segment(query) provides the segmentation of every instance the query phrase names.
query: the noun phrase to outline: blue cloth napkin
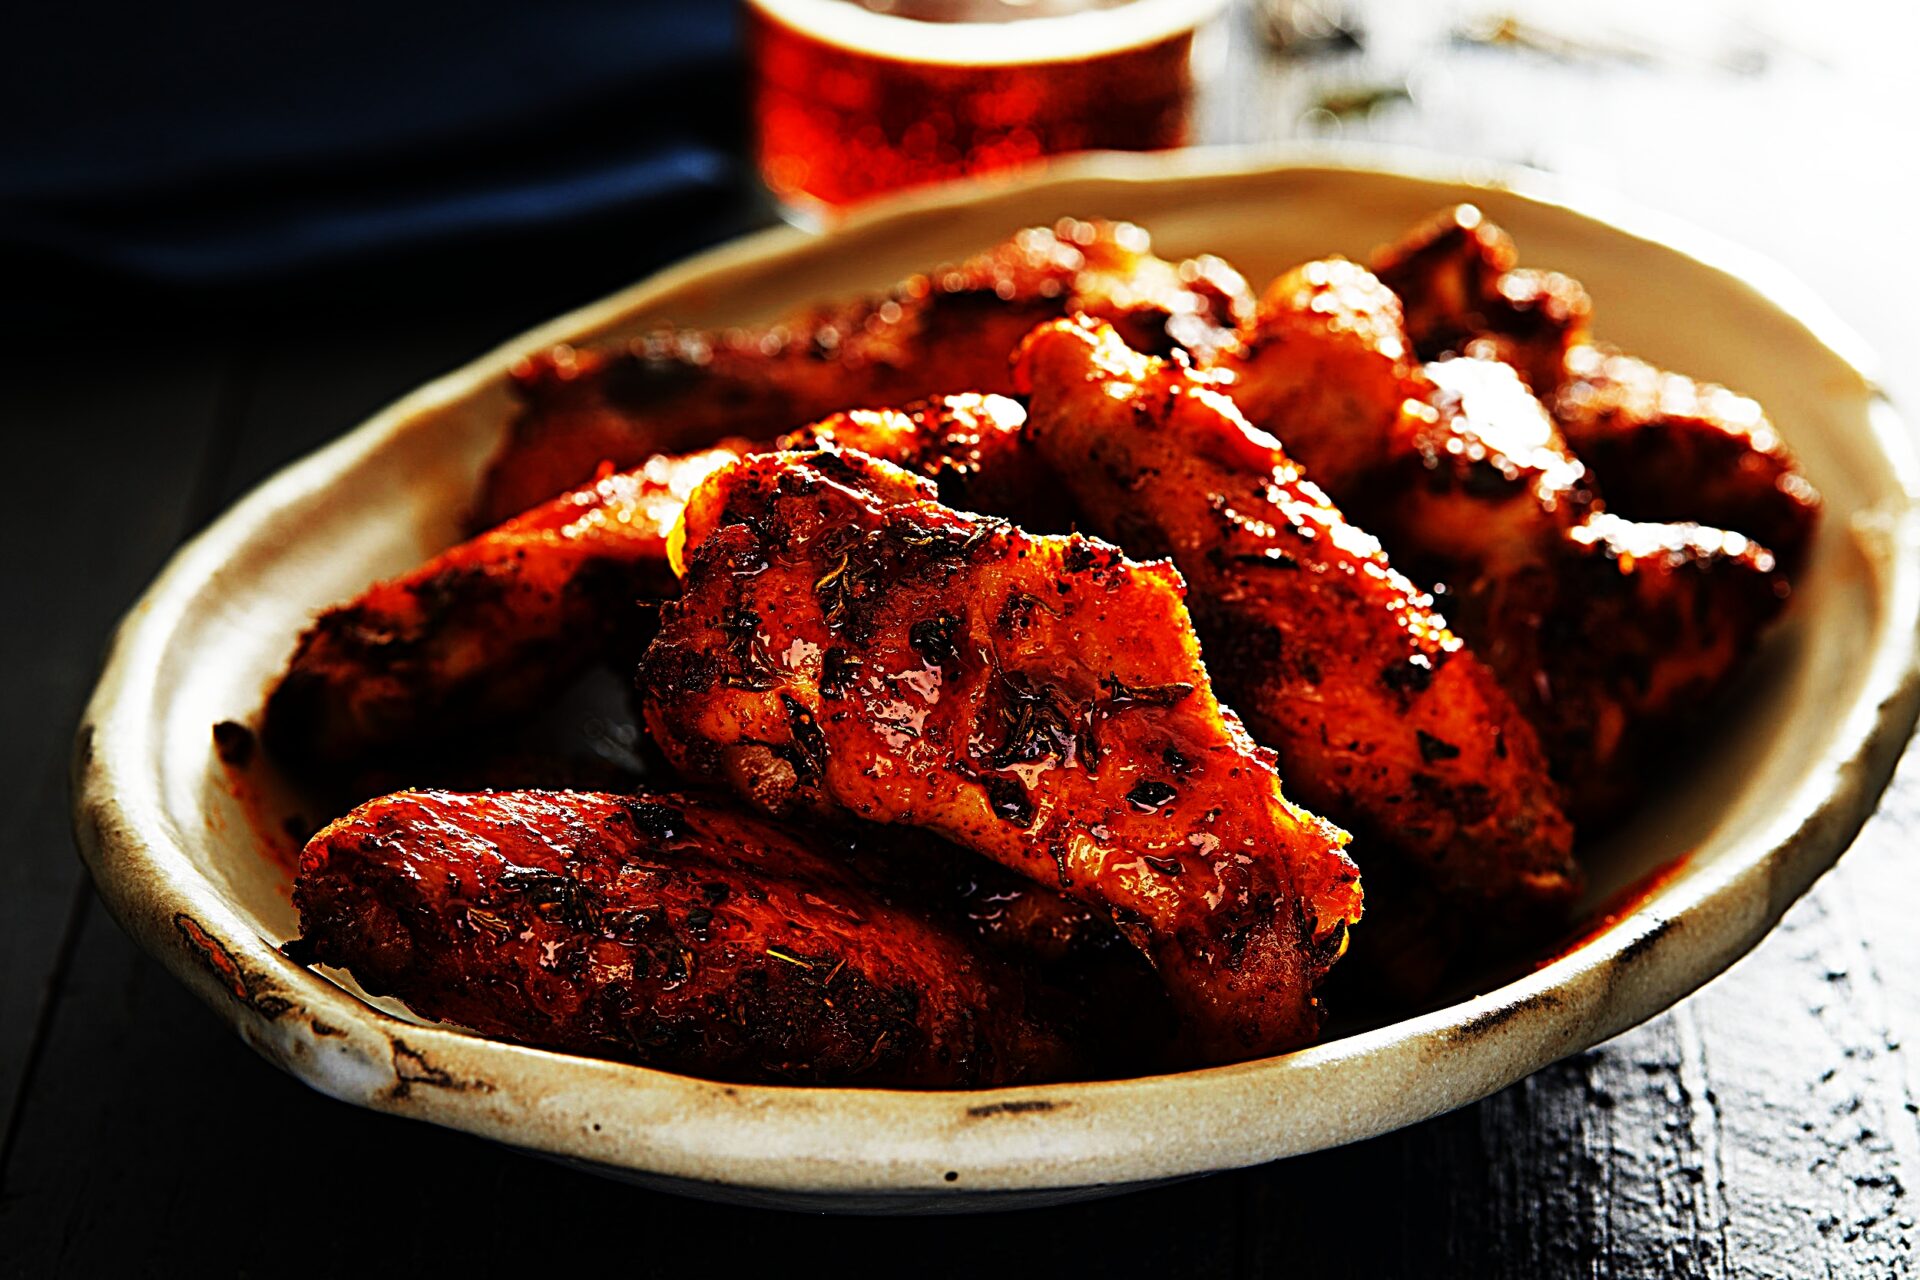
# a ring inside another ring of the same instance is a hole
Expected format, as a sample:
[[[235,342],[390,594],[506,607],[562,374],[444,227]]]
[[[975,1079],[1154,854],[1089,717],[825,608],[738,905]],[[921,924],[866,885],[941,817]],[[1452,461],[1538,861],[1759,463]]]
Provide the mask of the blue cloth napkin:
[[[0,261],[15,278],[77,268],[95,277],[166,289],[248,292],[407,256],[561,236],[571,228],[648,228],[669,217],[682,224],[741,190],[743,117],[735,6],[722,0],[552,0],[539,4],[340,0],[310,6],[188,0],[171,4],[16,6],[0,64],[0,188]]]

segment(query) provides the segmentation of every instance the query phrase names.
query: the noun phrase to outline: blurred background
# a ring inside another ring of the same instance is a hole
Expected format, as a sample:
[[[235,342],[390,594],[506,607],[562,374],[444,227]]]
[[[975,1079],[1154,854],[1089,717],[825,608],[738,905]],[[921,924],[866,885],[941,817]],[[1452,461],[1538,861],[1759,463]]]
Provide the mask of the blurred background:
[[[621,285],[661,262],[770,219],[774,212],[753,171],[741,7],[639,0],[280,7],[196,0],[171,6],[23,7],[12,19],[0,98],[10,124],[0,135],[0,322],[19,332],[98,323],[100,305],[167,318],[269,316],[296,323],[314,313],[397,309],[419,315],[514,295],[524,322]],[[1890,0],[1541,3],[1522,0],[1234,0],[1197,38],[1190,141],[1209,145],[1367,142],[1409,146],[1564,174],[1697,221],[1792,264],[1867,328],[1886,322],[1907,347],[1915,335],[1905,309],[1853,267],[1894,250],[1916,178],[1910,62],[1920,28],[1915,6]]]
[[[0,55],[0,422],[22,484],[4,509],[10,560],[0,690],[0,1053],[0,1273],[362,1273],[390,1268],[487,1270],[508,1258],[729,1263],[778,1274],[846,1255],[847,1225],[743,1213],[642,1194],[441,1132],[337,1106],[265,1067],[123,936],[90,894],[67,835],[66,746],[111,627],[174,546],[275,468],[337,435],[400,394],[518,332],[699,248],[779,219],[832,220],[792,164],[758,173],[747,12],[721,0],[448,0],[284,6],[184,0],[165,5],[12,6]],[[1911,799],[1892,809],[1754,957],[1677,1012],[1457,1114],[1348,1150],[987,1229],[968,1223],[860,1223],[861,1256],[899,1257],[927,1276],[1045,1263],[1067,1275],[1094,1243],[1113,1274],[1250,1275],[1284,1264],[1315,1274],[1419,1272],[1447,1261],[1472,1274],[1906,1274],[1915,1232],[1899,1162],[1920,1149],[1896,1026],[1920,1020],[1912,973]],[[1413,147],[1479,166],[1526,165],[1699,225],[1784,263],[1866,338],[1897,401],[1920,405],[1920,271],[1908,241],[1920,186],[1913,65],[1920,6],[1900,0],[1615,0],[1603,5],[1484,0],[1230,0],[1193,38],[1191,93],[1176,122],[1142,114],[1139,138],[1217,146]],[[318,1194],[341,1214],[294,1229],[289,1206]],[[1702,1185],[1682,1151],[1710,1151],[1725,1183]],[[1008,134],[990,158],[1015,161],[1045,147]],[[1327,1231],[1362,1204],[1366,1231]],[[396,1213],[417,1225],[394,1240],[380,1220]],[[763,0],[786,11],[849,0]]]

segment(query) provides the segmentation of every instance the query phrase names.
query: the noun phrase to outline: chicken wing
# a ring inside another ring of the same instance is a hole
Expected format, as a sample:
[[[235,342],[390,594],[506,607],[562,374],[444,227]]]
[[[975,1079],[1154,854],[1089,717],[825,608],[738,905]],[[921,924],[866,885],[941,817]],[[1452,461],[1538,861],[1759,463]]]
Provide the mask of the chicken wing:
[[[1586,339],[1592,304],[1580,283],[1562,274],[1516,269],[1517,252],[1512,239],[1472,205],[1463,204],[1440,212],[1398,242],[1375,252],[1372,266],[1379,279],[1403,301],[1407,331],[1420,358],[1429,360],[1452,354],[1479,356],[1511,364],[1536,395],[1548,400],[1563,382],[1565,354]]]
[[[1154,961],[1183,1023],[1183,1053],[1191,1060],[1225,1062],[1309,1042],[1322,1022],[1312,991],[1341,951],[1361,898],[1342,832],[1286,801],[1271,760],[1214,699],[1172,569],[1129,562],[1111,547],[1080,537],[1044,537],[937,505],[931,484],[854,452],[759,455],[716,474],[694,494],[687,511],[688,572],[640,669],[649,726],[671,760],[691,777],[724,781],[769,813],[844,814],[927,829],[1105,911]]]
[[[522,363],[514,374],[524,406],[488,471],[478,515],[480,525],[494,524],[582,482],[604,461],[628,468],[656,453],[705,448],[724,436],[741,435],[762,442],[827,414],[864,406],[893,405],[955,391],[1007,392],[1010,354],[1026,331],[1045,319],[1085,311],[1111,320],[1141,349],[1209,351],[1227,338],[1252,305],[1245,281],[1222,262],[1206,257],[1175,263],[1153,256],[1146,232],[1130,224],[1065,220],[1052,229],[1029,228],[982,255],[905,280],[886,294],[817,308],[768,328],[710,333],[663,331],[605,351],[558,347]]]
[[[1630,794],[1644,750],[1697,713],[1741,665],[1762,628],[1778,611],[1785,587],[1771,552],[1738,534],[1692,524],[1635,523],[1596,509],[1581,464],[1567,452],[1550,417],[1505,364],[1467,358],[1436,361],[1425,368],[1437,391],[1426,406],[1409,407],[1423,479],[1413,486],[1381,486],[1398,496],[1377,504],[1381,537],[1419,550],[1418,570],[1453,585],[1449,606],[1461,628],[1520,701],[1571,788],[1578,815],[1596,818],[1617,809]]]
[[[1553,411],[1570,445],[1605,480],[1608,509],[1627,518],[1654,521],[1688,520],[1738,530],[1774,551],[1787,572],[1800,566],[1817,525],[1820,498],[1756,402],[1725,389],[1657,369],[1638,359],[1587,344],[1568,352],[1566,380],[1553,401]]]
[[[1534,725],[1576,817],[1605,816],[1647,762],[1641,750],[1734,674],[1778,604],[1783,585],[1771,555],[1739,538],[1740,554],[1722,554],[1723,534],[1702,528],[1680,535],[1667,525],[1633,529],[1617,519],[1591,529],[1600,501],[1583,464],[1569,453],[1554,423],[1513,371],[1491,359],[1437,359],[1410,374],[1412,396],[1392,406],[1384,393],[1366,402],[1366,427],[1326,426],[1362,416],[1355,403],[1320,393],[1294,397],[1288,415],[1260,419],[1316,476],[1318,452],[1354,441],[1385,442],[1370,468],[1356,450],[1339,453],[1333,473],[1347,477],[1332,496],[1382,539],[1396,564],[1423,581],[1446,583],[1448,618]],[[1236,404],[1268,405],[1262,382],[1299,383],[1300,371],[1358,359],[1351,350],[1393,334],[1397,318],[1389,296],[1356,284],[1337,292],[1308,295],[1314,316],[1289,317],[1292,291],[1270,289],[1255,326],[1287,334],[1280,343],[1262,343],[1258,331],[1243,344],[1255,357],[1222,359]],[[1689,572],[1661,571],[1643,558],[1610,555],[1607,547],[1631,543],[1667,546],[1658,563],[1687,562]],[[1601,616],[1590,592],[1607,583],[1618,603]],[[1647,578],[1645,587],[1623,593],[1616,578]],[[1368,313],[1329,321],[1329,309],[1360,308]],[[1651,700],[1627,685],[1675,693]]]
[[[1820,498],[1755,402],[1718,387],[1668,372],[1587,341],[1590,307],[1580,286],[1562,275],[1519,270],[1513,240],[1468,204],[1445,211],[1375,257],[1379,278],[1401,298],[1415,347],[1426,360],[1455,352],[1509,362],[1552,411],[1573,450],[1598,478],[1613,513],[1635,520],[1696,522],[1738,531],[1772,549],[1786,569],[1798,567],[1815,529]]]
[[[929,1088],[982,1086],[1059,1077],[1072,1061],[1067,1045],[1029,1012],[1019,975],[952,927],[893,902],[852,875],[819,840],[688,796],[625,796],[578,792],[402,793],[366,804],[315,835],[303,854],[294,893],[303,936],[292,948],[302,959],[346,968],[369,993],[396,996],[424,1015],[539,1047],[620,1059],[723,1080]]]
[[[924,831],[842,820],[832,825],[809,824],[847,869],[888,900],[955,927],[992,956],[1017,968],[1026,983],[1028,1012],[1068,1042],[1075,1072],[1111,1078],[1156,1070],[1180,1061],[1176,1047],[1177,1024],[1168,994],[1147,957],[1118,930],[1110,913]]]
[[[1232,394],[1241,412],[1254,424],[1272,431],[1285,424],[1285,449],[1309,467],[1317,483],[1335,495],[1353,492],[1393,449],[1400,406],[1425,390],[1402,322],[1400,301],[1365,269],[1339,258],[1303,264],[1277,278],[1262,294],[1253,319],[1242,330],[1239,341],[1221,350],[1211,367],[1234,375]]]
[[[1576,783],[1576,817],[1599,824],[1616,820],[1644,782],[1649,763],[1669,757],[1680,731],[1696,726],[1716,695],[1745,664],[1761,631],[1779,615],[1788,588],[1770,552],[1740,534],[1697,525],[1631,522],[1600,512],[1572,531],[1558,566],[1560,593],[1536,632],[1543,659],[1514,669],[1510,684],[1521,690],[1551,754]],[[1521,676],[1535,675],[1530,691]]]
[[[1561,593],[1560,570],[1570,534],[1592,510],[1594,498],[1583,465],[1564,450],[1553,423],[1508,364],[1477,358],[1448,358],[1428,364],[1420,371],[1425,394],[1402,404],[1373,474],[1350,488],[1352,518],[1382,538],[1399,565],[1420,582],[1448,584],[1448,613],[1480,657],[1520,687],[1529,687],[1540,664],[1550,661],[1537,642],[1538,625]]]
[[[625,637],[631,654],[644,642],[636,600],[660,597],[676,589],[665,548],[689,491],[708,473],[737,456],[737,447],[722,446],[682,458],[656,458],[632,472],[607,476],[455,547],[406,575],[377,584],[354,602],[324,612],[300,639],[295,655],[267,701],[264,729],[268,750],[289,767],[322,772],[370,763],[367,758],[434,739],[446,739],[538,704]]]
[[[634,601],[667,599],[679,589],[669,558],[669,536],[695,483],[748,447],[738,441],[685,457],[656,456],[631,472],[608,476],[444,553],[408,575],[377,585],[353,603],[329,611],[307,632],[266,706],[268,747],[280,761],[309,773],[364,767],[401,748],[444,740],[535,707],[597,658],[636,657],[644,642]],[[792,433],[781,443],[791,449],[838,441],[935,479],[945,503],[1013,517],[1032,528],[1066,528],[1071,509],[1020,435],[1025,410],[1004,396],[955,395],[896,410],[852,411]]]
[[[1216,381],[1131,350],[1106,326],[1061,320],[1028,338],[1019,369],[1031,395],[1029,433],[1097,531],[1136,556],[1170,556],[1185,577],[1211,673],[1256,738],[1276,751],[1289,784],[1305,802],[1408,857],[1454,899],[1534,917],[1541,902],[1564,904],[1578,890],[1579,874],[1570,857],[1572,838],[1534,733],[1493,677],[1451,634],[1425,594],[1392,568],[1375,540],[1349,523],[1269,435],[1250,427]]]
[[[1021,404],[1004,396],[971,394],[945,396],[897,409],[857,410],[835,415],[782,437],[776,448],[783,451],[804,451],[825,447],[851,449],[893,464],[933,481],[944,506],[1007,518],[1031,532],[1065,532],[1074,523],[1071,505],[1043,460],[1029,445],[1022,431],[1027,416]]]

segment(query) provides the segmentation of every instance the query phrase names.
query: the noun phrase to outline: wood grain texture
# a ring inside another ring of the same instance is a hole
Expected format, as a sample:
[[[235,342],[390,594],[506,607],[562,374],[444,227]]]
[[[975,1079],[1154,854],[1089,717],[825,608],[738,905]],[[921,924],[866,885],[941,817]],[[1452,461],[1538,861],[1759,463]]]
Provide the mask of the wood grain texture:
[[[1202,1276],[1789,1277],[1910,1275],[1916,1231],[1909,1188],[1920,1175],[1920,978],[1920,760],[1912,755],[1859,843],[1748,959],[1669,1014],[1459,1113],[1346,1149],[1084,1206],[977,1220],[852,1222],[727,1209],[638,1191],[433,1128],[361,1112],[312,1094],[265,1065],[124,937],[86,893],[66,834],[65,743],[110,624],[176,539],[254,481],[405,390],[555,309],[550,299],[502,299],[497,314],[446,315],[426,324],[246,336],[250,346],[137,344],[103,377],[93,353],[13,352],[0,391],[0,422],[30,478],[6,509],[11,546],[26,549],[21,614],[0,630],[8,703],[0,760],[13,784],[0,804],[0,1107],[33,1069],[0,1170],[0,1275],[184,1274],[413,1275],[618,1266],[625,1273]],[[1788,261],[1887,353],[1920,350],[1911,258],[1873,249],[1899,240],[1908,210],[1882,157],[1885,121],[1910,91],[1883,69],[1912,34],[1833,40],[1812,54],[1750,38],[1766,55],[1734,66],[1491,48],[1447,39],[1439,7],[1387,0],[1363,6],[1376,35],[1361,51],[1281,60],[1258,48],[1243,4],[1203,122],[1211,141],[1356,138],[1421,145],[1544,166],[1696,220]],[[117,504],[112,525],[64,523],[60,478],[79,475]],[[1355,114],[1326,111],[1327,96],[1408,84],[1413,93]],[[1839,0],[1824,10],[1835,29],[1881,19]],[[1920,392],[1910,360],[1890,370],[1896,397]]]
[[[124,1275],[136,1259],[149,1274],[175,1274],[194,1264],[220,1274],[250,1271],[288,1277],[483,1275],[552,1268],[639,1276],[885,1274],[964,1278],[1023,1274],[1214,1278],[1234,1276],[1237,1242],[1216,1181],[1195,1181],[1146,1195],[996,1219],[863,1221],[739,1210],[648,1193],[436,1128],[339,1105],[258,1062],[210,1013],[120,933],[96,903],[85,920],[67,992],[0,1202],[0,1275]],[[419,1228],[393,1231],[396,1218]]]
[[[127,353],[112,378],[101,378],[97,352],[30,347],[9,353],[26,375],[0,378],[0,430],[8,442],[13,486],[7,518],[21,520],[19,537],[9,539],[19,576],[9,573],[8,621],[0,627],[0,670],[7,673],[6,733],[0,735],[0,774],[10,781],[0,799],[0,1080],[0,1153],[7,1148],[18,1097],[85,891],[69,835],[66,750],[112,624],[206,504],[195,490],[224,417],[221,393],[231,371],[224,360],[177,363],[154,351]]]

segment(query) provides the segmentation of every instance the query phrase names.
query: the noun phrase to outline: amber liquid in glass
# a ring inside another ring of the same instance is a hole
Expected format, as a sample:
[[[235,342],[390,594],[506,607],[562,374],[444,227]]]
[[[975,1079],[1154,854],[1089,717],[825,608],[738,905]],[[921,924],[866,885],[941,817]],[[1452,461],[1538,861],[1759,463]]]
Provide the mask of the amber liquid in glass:
[[[836,18],[835,9],[863,9],[855,0],[750,0],[747,11],[758,163],[774,196],[795,208],[842,207],[885,192],[1023,165],[1049,155],[1089,149],[1154,150],[1187,142],[1193,93],[1192,51],[1195,20],[1141,33],[1141,24],[1113,21],[1129,3],[1041,0],[1015,6],[1000,0],[898,0],[884,16],[869,1],[854,23],[821,22],[803,30],[810,17]],[[940,50],[940,34],[961,22],[969,39]],[[914,31],[893,27],[908,40],[886,40],[890,24],[908,24]],[[1213,10],[1203,0],[1187,9],[1202,18]],[[1102,30],[1112,30],[1114,45],[1098,47]]]

